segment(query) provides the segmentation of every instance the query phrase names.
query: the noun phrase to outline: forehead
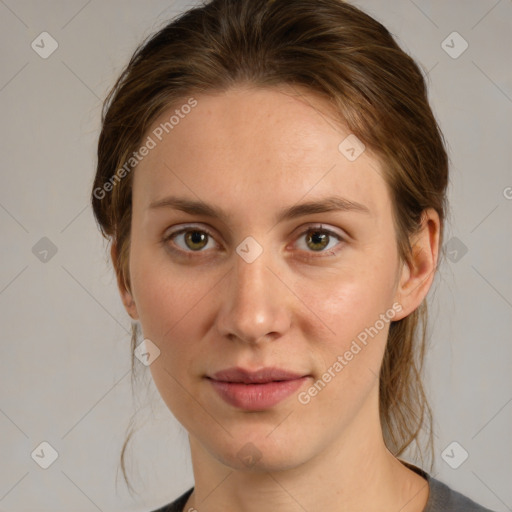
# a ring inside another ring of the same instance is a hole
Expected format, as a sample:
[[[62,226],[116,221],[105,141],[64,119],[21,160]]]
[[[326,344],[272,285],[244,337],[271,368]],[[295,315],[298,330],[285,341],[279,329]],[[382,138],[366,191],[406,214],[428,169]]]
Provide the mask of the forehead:
[[[271,207],[272,203],[295,202],[307,194],[314,196],[336,193],[355,201],[374,204],[387,201],[385,184],[382,178],[379,162],[366,150],[351,162],[341,151],[354,142],[349,130],[336,119],[335,113],[327,100],[303,89],[289,87],[257,88],[239,87],[220,93],[195,95],[192,103],[188,97],[162,113],[145,135],[153,140],[154,146],[146,157],[137,166],[134,179],[134,199],[147,205],[168,193],[185,192],[189,196],[197,196],[202,200],[221,200],[228,203],[232,199],[243,198],[242,205],[260,204]]]
[[[204,94],[194,97],[196,104],[192,109],[185,108],[190,99],[184,99],[160,115],[150,128],[150,132],[158,131],[162,132],[163,141],[175,142],[184,148],[200,148],[209,149],[212,145],[216,146],[215,155],[220,158],[233,154],[239,155],[242,151],[256,153],[260,148],[255,145],[264,143],[274,158],[288,148],[287,160],[299,160],[310,154],[314,157],[313,149],[336,149],[338,141],[350,134],[346,127],[336,119],[333,109],[326,99],[315,93],[293,86],[282,85],[269,88],[262,88],[237,86],[225,91],[213,94]],[[176,124],[170,129],[167,122],[172,118]],[[206,156],[203,150],[196,156]]]

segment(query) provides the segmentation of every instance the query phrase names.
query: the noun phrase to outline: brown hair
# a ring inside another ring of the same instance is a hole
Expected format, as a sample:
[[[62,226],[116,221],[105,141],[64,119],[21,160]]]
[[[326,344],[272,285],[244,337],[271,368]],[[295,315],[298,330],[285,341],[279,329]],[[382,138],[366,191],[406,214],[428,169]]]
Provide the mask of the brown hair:
[[[114,265],[118,275],[130,291],[128,260],[130,243],[132,171],[136,164],[131,157],[157,116],[185,98],[205,92],[224,91],[235,85],[246,84],[257,87],[269,87],[286,84],[304,87],[328,100],[339,119],[379,158],[393,201],[393,211],[399,253],[402,261],[408,261],[411,254],[409,237],[419,230],[425,208],[435,208],[441,220],[440,248],[442,244],[448,176],[448,157],[443,136],[429,105],[424,77],[415,61],[401,49],[384,26],[361,10],[341,0],[214,0],[183,13],[140,45],[105,100],[98,146],[98,162],[91,200],[95,216],[103,235],[115,245]],[[427,443],[433,464],[432,417],[421,380],[426,341],[427,306],[424,300],[419,308],[402,320],[392,322],[380,375],[380,416],[386,446],[397,457],[414,442],[423,462],[423,454],[419,441],[421,429],[426,427]],[[132,345],[132,368],[137,332],[133,328]],[[121,462],[125,479],[124,454],[131,432],[123,447]]]

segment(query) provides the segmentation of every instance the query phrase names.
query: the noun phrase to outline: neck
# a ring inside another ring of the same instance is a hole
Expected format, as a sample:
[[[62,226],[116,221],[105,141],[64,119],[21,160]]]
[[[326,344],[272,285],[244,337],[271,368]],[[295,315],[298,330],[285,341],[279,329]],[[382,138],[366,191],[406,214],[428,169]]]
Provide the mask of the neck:
[[[196,510],[200,512],[219,512],[227,510],[242,510],[249,512],[268,510],[275,512],[296,512],[306,510],[322,510],[328,512],[352,512],[356,510],[375,512],[386,510],[399,510],[403,512],[422,512],[428,497],[428,484],[422,477],[406,467],[389,452],[384,443],[379,419],[368,415],[361,411],[360,417],[349,425],[338,439],[326,444],[326,448],[294,468],[268,468],[261,466],[248,469],[235,469],[219,461],[191,434],[190,441],[195,483],[195,488],[184,510]],[[378,407],[371,407],[368,411],[378,411]]]

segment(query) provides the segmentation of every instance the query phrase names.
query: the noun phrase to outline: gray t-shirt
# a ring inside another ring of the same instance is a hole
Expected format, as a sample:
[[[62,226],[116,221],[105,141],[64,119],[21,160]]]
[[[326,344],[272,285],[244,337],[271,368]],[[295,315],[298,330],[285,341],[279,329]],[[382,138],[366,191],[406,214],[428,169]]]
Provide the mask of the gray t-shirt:
[[[429,484],[429,495],[428,500],[423,512],[494,512],[489,509],[485,508],[458,492],[453,490],[445,484],[434,478],[424,471],[410,464],[405,464],[411,469],[415,471],[426,479]],[[194,488],[191,488],[171,504],[159,509],[153,512],[187,512],[184,507]]]

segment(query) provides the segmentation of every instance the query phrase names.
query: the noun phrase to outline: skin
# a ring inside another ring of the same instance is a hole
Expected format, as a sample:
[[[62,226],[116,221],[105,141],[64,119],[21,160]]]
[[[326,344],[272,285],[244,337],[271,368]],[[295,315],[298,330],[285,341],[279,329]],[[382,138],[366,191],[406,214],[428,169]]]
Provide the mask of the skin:
[[[300,403],[296,392],[269,410],[250,412],[231,406],[221,399],[205,376],[236,365],[251,370],[274,366],[310,376],[298,392],[306,390],[348,349],[355,338],[397,302],[402,308],[392,320],[407,316],[421,304],[431,286],[438,257],[439,219],[435,211],[426,209],[422,231],[412,240],[415,255],[409,264],[399,261],[392,215],[392,203],[377,160],[367,149],[352,163],[337,148],[350,132],[334,120],[324,99],[308,91],[283,86],[264,89],[238,86],[222,93],[195,96],[199,104],[140,162],[134,174],[132,233],[129,270],[132,290],[125,289],[118,269],[119,290],[127,312],[141,324],[144,333],[162,352],[149,368],[164,401],[189,434],[196,489],[185,507],[207,512],[231,510],[258,511],[422,511],[429,495],[427,482],[396,459],[384,445],[378,411],[378,375],[388,335],[389,323],[306,405]],[[281,208],[334,195],[364,204],[371,212],[337,211],[310,214],[276,223],[274,217]],[[186,213],[172,208],[149,208],[150,203],[171,195],[209,203],[227,211],[226,219]],[[187,241],[183,234],[162,243],[166,233],[184,227],[208,230],[212,235],[202,243]],[[251,264],[238,255],[235,248],[250,235],[264,250]],[[303,233],[319,224],[336,233],[323,251]],[[254,456],[250,466],[239,455],[244,446]],[[175,105],[155,122],[148,134],[175,111]]]

